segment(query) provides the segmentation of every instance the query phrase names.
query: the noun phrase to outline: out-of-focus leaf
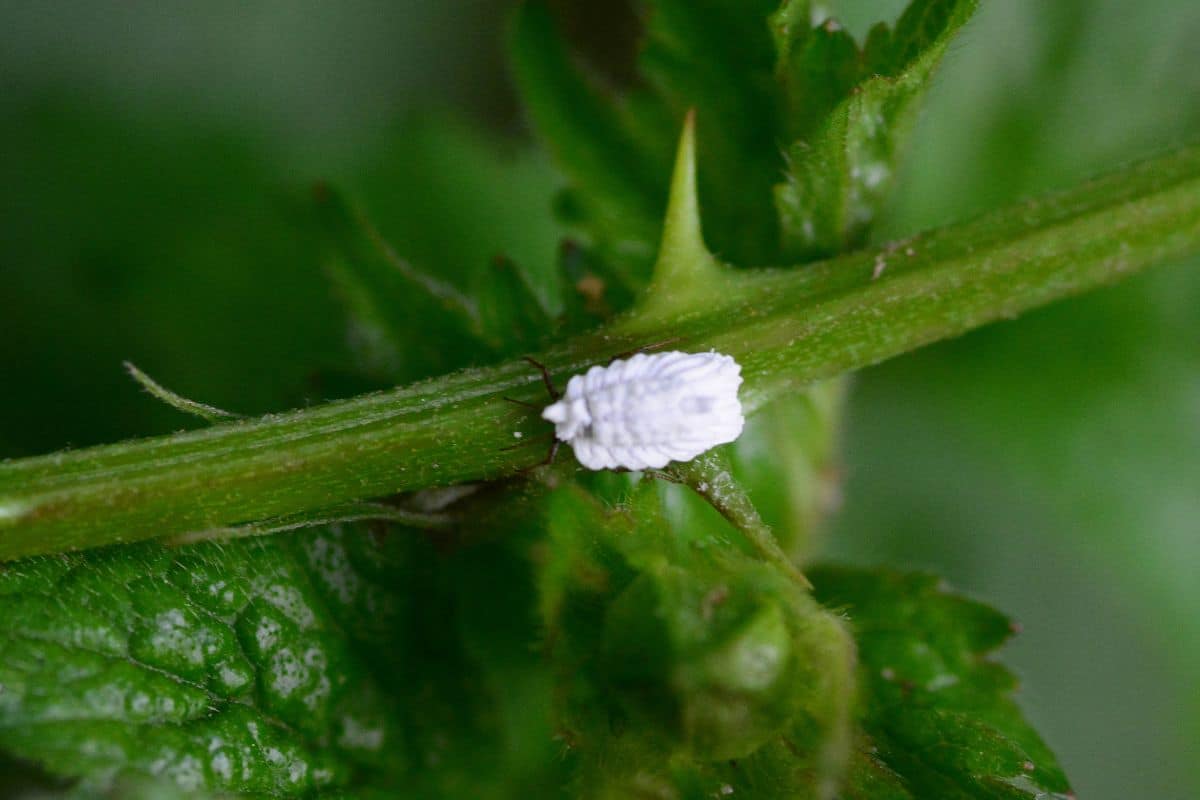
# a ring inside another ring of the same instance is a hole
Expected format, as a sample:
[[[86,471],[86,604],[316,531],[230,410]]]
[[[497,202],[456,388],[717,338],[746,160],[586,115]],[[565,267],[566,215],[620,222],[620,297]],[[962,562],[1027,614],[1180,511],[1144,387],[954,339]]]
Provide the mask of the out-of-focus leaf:
[[[551,219],[550,200],[555,179],[547,165],[533,153],[504,145],[451,119],[414,120],[403,126],[388,156],[369,175],[350,182],[365,200],[355,208],[326,185],[317,191],[318,218],[328,238],[326,269],[350,317],[349,340],[363,373],[394,384],[534,349],[560,326],[559,318],[568,309],[562,295],[574,288],[566,286],[557,260],[561,230]]]
[[[518,265],[506,257],[496,257],[476,273],[472,295],[478,305],[478,338],[499,357],[509,356],[538,349],[541,344],[548,340],[555,329],[555,322],[543,306]]]
[[[846,798],[994,798],[1039,800],[1074,797],[1053,754],[1023,717],[1011,696],[1017,682],[1009,671],[989,657],[1015,630],[1009,618],[982,604],[948,592],[934,576],[823,567],[809,573],[821,604],[845,611],[858,646],[862,692],[862,737],[846,788]]]
[[[841,416],[846,389],[845,380],[836,380],[815,385],[797,396],[779,398],[750,417],[741,437],[729,448],[735,476],[744,487],[785,552],[798,561],[804,561],[813,551],[823,518],[840,504],[841,479],[838,450]]]
[[[395,382],[419,377],[455,366],[454,355],[471,353],[472,334],[480,329],[479,305],[453,285],[419,269],[400,256],[360,212],[352,209],[334,189],[322,186],[316,190],[317,216],[329,243],[325,267],[335,292],[346,308],[349,322],[348,343],[364,374]]]
[[[337,307],[320,272],[315,241],[294,213],[290,189],[282,188],[276,154],[229,132],[216,131],[192,118],[173,122],[98,101],[79,102],[58,96],[8,98],[0,111],[0,144],[12,157],[0,159],[0,180],[6,188],[0,199],[0,377],[0,455],[9,456],[177,430],[183,424],[199,426],[138,389],[121,367],[127,359],[179,393],[251,415],[278,410],[321,396],[308,381],[314,367],[342,361]]]
[[[829,541],[830,557],[865,562],[921,565],[990,597],[1027,623],[1009,658],[1027,686],[1024,703],[1053,745],[1081,798],[1200,797],[1200,699],[1192,689],[1200,666],[1200,624],[1194,580],[1199,566],[1200,448],[1196,375],[1200,374],[1200,264],[1193,260],[906,357],[860,375],[848,413],[846,510]],[[1200,4],[1147,0],[1133,13],[1121,2],[1014,0],[982,4],[977,19],[955,44],[918,123],[908,164],[874,239],[899,237],[1077,180],[1109,165],[1195,138],[1200,132],[1200,82],[1195,42],[1200,34]],[[855,0],[860,23],[874,13],[877,0]]]
[[[783,3],[771,17],[771,28],[777,57],[776,74],[783,96],[783,111],[788,137],[794,139],[809,136],[829,115],[861,79],[863,70],[861,54],[857,41],[834,18],[815,20],[809,0],[792,0]]]
[[[797,583],[777,569],[730,549],[721,528],[672,532],[657,516],[658,497],[650,485],[634,490],[631,506],[608,511],[579,490],[562,490],[550,499],[549,557],[542,571],[542,604],[552,662],[559,677],[561,736],[576,757],[576,790],[584,797],[618,797],[663,791],[680,795],[734,793],[756,797],[830,797],[848,752],[852,649],[837,620],[821,611]]]
[[[463,290],[472,290],[475,274],[487,271],[494,258],[506,258],[514,262],[543,304],[557,315],[561,280],[557,258],[563,228],[549,213],[554,192],[562,181],[544,154],[521,142],[509,142],[487,131],[443,115],[409,119],[379,142],[379,155],[362,171],[344,180],[346,194],[358,199],[375,227],[399,255],[433,276]]]
[[[572,239],[564,239],[560,248],[561,268],[564,280],[563,291],[563,309],[559,322],[562,334],[579,333],[611,317],[617,309],[627,308],[632,302],[633,294],[625,282],[613,278],[610,271],[597,257],[596,253]]]

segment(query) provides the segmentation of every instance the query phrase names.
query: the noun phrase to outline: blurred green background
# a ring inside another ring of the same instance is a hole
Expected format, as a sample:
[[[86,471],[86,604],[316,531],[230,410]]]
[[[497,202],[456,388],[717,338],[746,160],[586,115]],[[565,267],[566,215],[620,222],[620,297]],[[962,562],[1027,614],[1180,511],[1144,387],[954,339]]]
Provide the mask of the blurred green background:
[[[530,151],[502,63],[504,1],[403,2],[124,3],[7,1],[0,12],[0,458],[174,430],[188,422],[140,392],[119,367],[128,358],[173,389],[248,414],[313,402],[355,389],[335,380],[350,348],[340,307],[329,291],[307,215],[312,183],[328,178],[361,198],[399,250],[422,266],[442,271],[504,251],[538,267],[552,263],[556,231],[548,210],[558,180],[544,157]],[[1023,620],[1026,629],[1004,656],[1024,677],[1023,706],[1062,759],[1082,799],[1200,797],[1200,271],[1184,263],[872,369],[857,377],[845,428],[844,504],[823,545],[831,558],[929,568]],[[880,239],[898,236],[1056,186],[1200,135],[1200,5],[1191,0],[987,0],[942,69]],[[899,12],[904,0],[846,0],[828,4],[856,31]]]

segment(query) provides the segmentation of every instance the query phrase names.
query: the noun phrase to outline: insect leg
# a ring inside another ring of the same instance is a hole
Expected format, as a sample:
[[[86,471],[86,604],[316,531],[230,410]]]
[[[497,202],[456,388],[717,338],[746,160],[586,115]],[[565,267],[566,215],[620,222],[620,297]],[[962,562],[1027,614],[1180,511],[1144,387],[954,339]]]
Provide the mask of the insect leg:
[[[547,466],[553,464],[562,443],[559,439],[555,438],[544,461],[537,466]]]
[[[551,445],[545,458],[539,462],[519,469],[514,475],[517,476],[524,476],[539,468],[553,464],[562,442],[556,438]],[[504,449],[509,450],[514,448],[510,447]]]
[[[540,410],[541,406],[537,404],[508,397],[503,395],[502,399],[511,403],[535,410]]]
[[[544,385],[553,400],[558,400],[562,395],[554,386],[548,371],[545,365],[530,356],[523,356],[523,359],[530,363],[540,371]]]

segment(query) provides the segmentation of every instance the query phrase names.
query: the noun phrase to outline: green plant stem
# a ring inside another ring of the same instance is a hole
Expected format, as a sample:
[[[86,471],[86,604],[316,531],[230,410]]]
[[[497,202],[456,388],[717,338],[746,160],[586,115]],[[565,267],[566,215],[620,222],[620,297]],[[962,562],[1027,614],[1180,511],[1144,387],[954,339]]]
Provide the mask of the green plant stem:
[[[763,560],[773,564],[807,591],[813,586],[782,549],[771,530],[764,522],[745,491],[734,478],[728,460],[718,451],[711,451],[683,464],[673,464],[663,471],[654,473],[658,476],[689,487],[702,497],[737,529],[755,549]]]
[[[743,399],[751,410],[778,394],[869,364],[1200,250],[1200,147],[1192,147],[1133,166],[1059,194],[1013,206],[904,241],[791,270],[747,271],[738,281],[713,286],[710,297],[673,319],[633,313],[598,333],[573,339],[538,357],[559,380],[639,344],[672,339],[674,348],[696,351],[714,348],[739,359],[746,379]],[[0,463],[0,558],[12,558],[238,525],[416,489],[510,476],[541,459],[548,427],[534,412],[505,402],[505,395],[537,404],[546,400],[538,375],[523,361],[460,372],[410,386],[261,419],[226,423],[203,430]]]

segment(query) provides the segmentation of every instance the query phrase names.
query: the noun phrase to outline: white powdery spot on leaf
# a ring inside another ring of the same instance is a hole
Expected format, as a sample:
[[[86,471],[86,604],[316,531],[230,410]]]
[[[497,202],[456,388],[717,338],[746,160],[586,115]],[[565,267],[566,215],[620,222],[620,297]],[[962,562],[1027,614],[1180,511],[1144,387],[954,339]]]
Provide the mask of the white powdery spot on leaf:
[[[150,711],[152,704],[150,696],[143,692],[136,692],[130,699],[129,704],[129,708],[132,713],[139,716],[143,716]]]
[[[225,781],[231,780],[233,775],[233,766],[229,755],[223,752],[217,752],[210,760],[210,768],[213,774]]]
[[[245,685],[250,680],[250,676],[245,672],[230,665],[226,662],[218,665],[218,679],[222,687],[228,691],[233,691],[238,689]]]
[[[204,664],[206,647],[215,646],[207,632],[202,629],[195,629],[189,623],[181,609],[169,609],[156,615],[154,622],[155,627],[149,641],[150,649],[161,659],[180,657],[191,666],[200,666]]]
[[[303,629],[310,629],[315,625],[316,619],[315,614],[298,588],[294,586],[277,583],[264,583],[257,588],[257,593],[264,601],[273,606]]]
[[[124,714],[126,693],[122,688],[110,683],[97,687],[86,692],[83,698],[85,706],[92,715],[104,718],[120,718]]]
[[[342,720],[342,733],[338,741],[339,746],[348,749],[358,749],[376,752],[383,746],[384,732],[381,726],[369,726],[350,716],[344,716]]]
[[[303,781],[308,771],[308,764],[300,760],[293,760],[288,769],[288,778],[293,783],[299,783]]]
[[[932,692],[956,685],[960,682],[959,676],[948,673],[945,673],[932,677],[926,684],[925,689]]]
[[[331,683],[326,669],[327,665],[327,659],[324,651],[316,647],[311,647],[304,652],[303,661],[309,672],[317,675],[316,684],[311,692],[304,696],[302,700],[307,707],[315,711],[329,699],[331,691]]]
[[[203,766],[199,759],[192,755],[184,755],[166,768],[164,774],[171,779],[182,789],[186,791],[195,791],[203,785],[204,779]]]
[[[310,678],[310,671],[289,647],[284,647],[276,651],[271,658],[268,670],[270,688],[282,698],[287,698],[298,689],[307,684]]]
[[[350,605],[357,599],[362,589],[362,579],[352,567],[342,539],[340,528],[335,538],[323,535],[312,539],[305,548],[311,567],[341,604]]]
[[[862,181],[865,186],[870,189],[874,189],[880,187],[890,178],[891,172],[890,168],[884,163],[880,162],[869,162],[863,166],[861,171]]]
[[[255,640],[260,651],[267,652],[274,649],[278,642],[281,631],[281,627],[276,621],[265,617],[260,619],[255,629]]]

